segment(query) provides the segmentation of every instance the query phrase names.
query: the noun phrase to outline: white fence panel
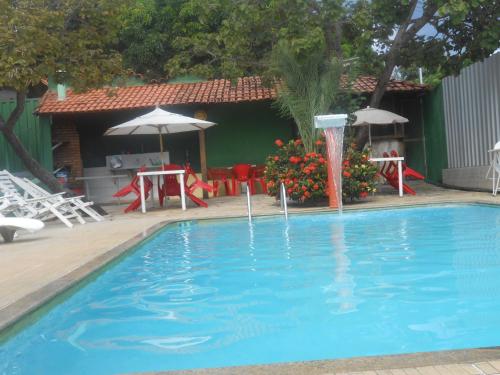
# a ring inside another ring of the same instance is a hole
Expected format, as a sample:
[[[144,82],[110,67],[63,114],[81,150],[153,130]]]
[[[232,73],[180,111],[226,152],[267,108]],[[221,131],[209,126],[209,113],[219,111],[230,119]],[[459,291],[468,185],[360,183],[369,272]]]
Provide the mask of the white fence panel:
[[[449,168],[459,168],[485,166],[489,163],[488,151],[496,142],[500,141],[500,52],[482,61],[474,64],[462,70],[460,75],[447,77],[443,81],[443,97]]]

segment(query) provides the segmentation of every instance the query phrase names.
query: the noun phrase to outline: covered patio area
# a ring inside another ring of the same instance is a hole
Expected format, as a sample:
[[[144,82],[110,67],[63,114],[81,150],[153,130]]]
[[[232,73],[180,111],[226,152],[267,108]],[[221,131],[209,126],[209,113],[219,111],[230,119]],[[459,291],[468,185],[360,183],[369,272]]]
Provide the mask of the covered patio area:
[[[260,77],[244,77],[233,83],[228,80],[217,80],[201,82],[134,86],[103,89],[77,94],[68,89],[66,97],[59,100],[56,93],[49,91],[42,100],[37,113],[43,117],[51,116],[55,168],[64,168],[68,177],[68,184],[80,190],[84,189],[89,199],[99,203],[116,202],[111,195],[128,183],[138,167],[144,164],[150,167],[151,161],[159,158],[158,138],[151,136],[103,137],[104,132],[111,127],[148,112],[157,105],[172,112],[213,122],[218,125],[206,130],[206,163],[209,169],[227,168],[242,163],[258,166],[263,164],[267,156],[274,151],[274,140],[278,138],[286,141],[298,136],[295,124],[291,118],[283,118],[272,104],[276,96],[276,90],[263,85]],[[397,136],[399,143],[408,141],[408,164],[421,170],[422,133],[419,106],[419,96],[425,91],[425,86],[409,82],[392,80],[388,88],[382,106],[406,115],[412,124],[411,134],[397,133],[395,129],[378,139],[382,141],[387,138]],[[183,165],[188,162],[204,180],[208,178],[200,160],[200,137],[194,133],[171,134],[165,138],[166,159],[169,163]],[[373,91],[376,81],[371,77],[359,77],[353,88],[364,99]],[[115,169],[110,164],[113,157],[120,157],[131,161],[130,165]]]

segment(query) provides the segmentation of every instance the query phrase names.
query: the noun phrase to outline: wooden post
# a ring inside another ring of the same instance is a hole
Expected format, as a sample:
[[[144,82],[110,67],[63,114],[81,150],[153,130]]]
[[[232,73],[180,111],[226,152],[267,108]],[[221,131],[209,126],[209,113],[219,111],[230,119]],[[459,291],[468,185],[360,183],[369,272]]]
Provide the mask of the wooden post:
[[[203,129],[199,131],[199,137],[200,159],[200,163],[201,167],[202,179],[205,182],[207,182],[207,158],[206,151],[205,134],[205,130]],[[203,198],[208,198],[208,193],[204,189],[203,194]]]

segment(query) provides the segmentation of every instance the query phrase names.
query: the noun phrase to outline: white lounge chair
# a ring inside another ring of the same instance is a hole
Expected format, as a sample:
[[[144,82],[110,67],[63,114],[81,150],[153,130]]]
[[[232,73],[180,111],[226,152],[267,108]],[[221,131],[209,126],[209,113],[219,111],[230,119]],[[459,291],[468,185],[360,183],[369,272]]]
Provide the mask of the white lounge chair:
[[[49,198],[55,202],[53,203],[69,203],[74,206],[74,208],[83,212],[96,221],[103,221],[104,219],[99,213],[92,208],[93,202],[85,202],[81,199],[85,196],[63,197],[62,194],[58,195],[59,194],[54,195],[45,190],[30,180],[24,177],[21,182],[17,181],[22,184],[24,182],[22,186],[32,197],[36,198],[51,197]]]
[[[74,227],[69,219],[75,218],[84,225],[85,221],[69,201],[61,200],[56,198],[64,193],[53,194],[46,196],[42,196],[25,189],[26,184],[23,180],[12,175],[7,170],[0,171],[0,191],[4,194],[10,195],[12,200],[17,204],[23,213],[16,213],[16,216],[21,216],[35,219],[46,220],[50,218],[55,217],[69,227]]]
[[[15,235],[18,230],[25,230],[31,232],[40,230],[44,227],[44,223],[40,220],[35,219],[12,217],[0,217],[0,234],[3,238],[5,242],[11,242],[14,238]]]
[[[38,204],[42,199],[27,199],[20,193],[12,182],[4,176],[0,174],[0,193],[4,195],[2,199],[3,204],[2,211],[8,210],[11,216],[33,218],[42,218],[43,214],[47,214],[48,210],[40,211]]]
[[[25,230],[31,232],[40,230],[44,227],[44,223],[42,221],[34,219],[13,217],[6,217],[2,214],[13,205],[9,200],[8,197],[2,197],[0,200],[0,235],[4,240],[4,242],[10,242],[15,238],[16,232],[20,230]]]

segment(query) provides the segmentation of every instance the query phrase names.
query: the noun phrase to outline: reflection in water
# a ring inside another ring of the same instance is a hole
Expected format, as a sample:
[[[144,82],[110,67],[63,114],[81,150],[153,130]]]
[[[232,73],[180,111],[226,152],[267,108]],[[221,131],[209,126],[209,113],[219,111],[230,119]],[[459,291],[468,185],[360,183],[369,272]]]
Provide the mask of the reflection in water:
[[[414,255],[409,246],[408,237],[408,221],[406,218],[402,218],[404,219],[400,220],[398,230],[398,234],[400,241],[401,250],[405,252],[405,259],[411,259]]]
[[[255,236],[254,229],[255,231],[254,224],[251,222],[248,223],[249,229],[249,247],[248,245],[249,251],[249,255],[252,260],[253,263],[250,269],[255,272],[256,270],[256,266],[257,260],[255,254]]]
[[[292,247],[291,244],[289,230],[290,232],[290,227],[288,221],[286,221],[285,224],[284,236],[285,240],[285,247],[286,257],[287,259],[291,259],[291,251]]]
[[[190,253],[191,249],[190,244],[190,236],[191,228],[190,223],[183,223],[182,228],[180,231],[180,236],[181,236],[184,249],[184,254],[189,253]]]
[[[339,306],[332,312],[341,314],[355,311],[357,307],[357,302],[354,296],[354,290],[355,286],[354,279],[350,271],[351,262],[348,256],[347,257],[348,249],[345,240],[345,234],[344,223],[341,221],[336,221],[330,226],[332,247],[334,251],[333,256],[335,260],[334,278],[333,283],[326,287],[324,290],[335,294],[335,298],[331,298],[327,301],[337,306]]]

